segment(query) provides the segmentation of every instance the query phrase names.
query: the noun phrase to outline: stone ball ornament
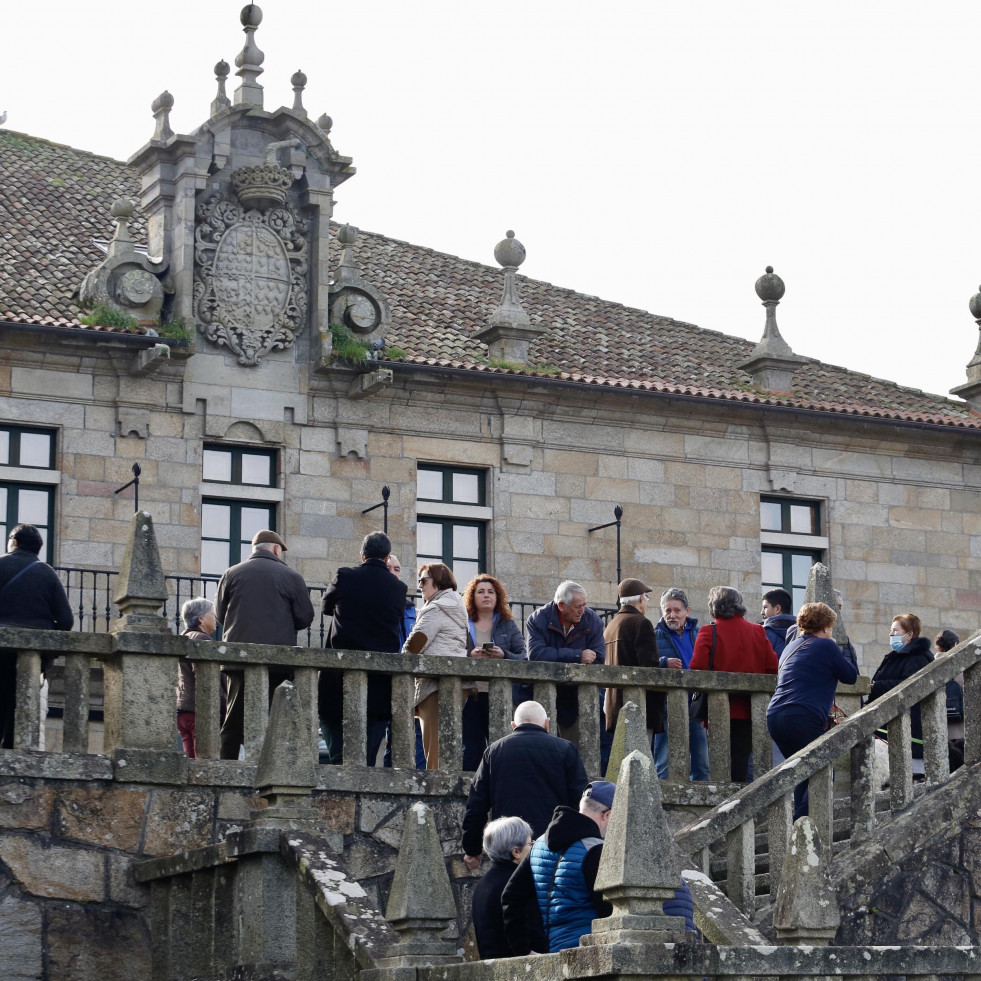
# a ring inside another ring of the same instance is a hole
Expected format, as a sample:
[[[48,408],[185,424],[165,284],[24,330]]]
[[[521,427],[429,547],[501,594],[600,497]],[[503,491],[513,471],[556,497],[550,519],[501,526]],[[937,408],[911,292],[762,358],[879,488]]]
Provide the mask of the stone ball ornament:
[[[759,298],[764,302],[771,301],[779,301],[783,296],[785,292],[785,285],[782,279],[774,273],[772,266],[767,266],[765,274],[758,279],[755,284],[755,290]]]
[[[516,267],[521,265],[526,257],[526,251],[523,245],[515,237],[514,230],[508,230],[505,239],[498,243],[494,250],[495,260],[503,267]]]
[[[240,16],[240,21],[243,27],[257,27],[261,24],[262,18],[262,12],[259,6],[255,4],[247,4],[242,10]]]
[[[969,307],[971,312],[975,319],[981,323],[981,286],[979,286],[979,292],[973,295],[969,302]]]
[[[120,219],[129,219],[132,215],[135,209],[135,201],[128,198],[120,197],[115,200],[112,205],[110,211],[113,218]]]

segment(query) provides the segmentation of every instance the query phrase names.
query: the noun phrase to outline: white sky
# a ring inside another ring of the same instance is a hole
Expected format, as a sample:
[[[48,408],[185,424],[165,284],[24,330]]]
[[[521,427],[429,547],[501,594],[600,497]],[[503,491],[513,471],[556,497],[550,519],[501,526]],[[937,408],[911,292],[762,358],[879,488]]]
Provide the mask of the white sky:
[[[309,79],[303,102],[311,116],[332,115],[334,148],[353,159],[359,173],[336,193],[335,219],[485,263],[509,227],[529,251],[522,273],[723,332],[758,340],[765,317],[752,285],[769,263],[788,285],[777,322],[795,352],[941,394],[964,382],[978,333],[966,304],[981,280],[981,239],[978,226],[978,43],[981,38],[981,4],[965,0],[812,2],[499,0],[488,4],[413,0],[265,0],[257,42],[264,53],[265,108],[293,104],[289,77],[300,67]],[[91,3],[36,1],[5,6],[0,71],[0,108],[9,111],[5,127],[125,160],[153,134],[150,101],[166,87],[174,96],[173,130],[188,133],[206,119],[215,90],[213,63],[224,57],[232,66],[243,44],[238,0],[97,0]]]

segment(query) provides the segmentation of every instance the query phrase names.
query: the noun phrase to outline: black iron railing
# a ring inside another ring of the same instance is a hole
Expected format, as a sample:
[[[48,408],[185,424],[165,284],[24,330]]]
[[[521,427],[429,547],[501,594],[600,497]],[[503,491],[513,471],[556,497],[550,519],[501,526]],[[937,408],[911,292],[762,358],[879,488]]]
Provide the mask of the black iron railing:
[[[90,569],[56,566],[55,570],[65,586],[69,601],[75,614],[75,632],[106,633],[120,613],[113,602],[117,573]],[[200,596],[214,598],[219,583],[215,577],[166,575],[168,596],[162,612],[170,621],[175,634],[181,631],[180,607],[189,599]],[[314,622],[306,632],[306,646],[324,646],[327,618],[320,612],[324,587],[312,586],[309,590],[316,614]],[[509,606],[524,635],[526,621],[533,611],[543,605],[542,601],[512,600]],[[590,605],[606,624],[617,607]],[[419,594],[410,594],[410,599],[417,600]]]

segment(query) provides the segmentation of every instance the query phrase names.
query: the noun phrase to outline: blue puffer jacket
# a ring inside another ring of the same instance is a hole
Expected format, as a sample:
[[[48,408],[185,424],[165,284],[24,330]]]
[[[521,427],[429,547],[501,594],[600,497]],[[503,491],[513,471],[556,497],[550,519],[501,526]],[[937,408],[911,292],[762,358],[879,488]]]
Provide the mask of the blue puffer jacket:
[[[595,822],[574,810],[559,807],[546,835],[535,843],[529,857],[536,895],[551,953],[578,946],[580,937],[591,932],[592,921],[600,914],[593,889],[584,876],[583,863],[590,848],[603,845]]]
[[[667,659],[672,658],[678,658],[682,660],[684,670],[690,666],[691,655],[684,656],[678,650],[671,638],[672,632],[662,617],[655,625],[655,634],[657,639],[660,667],[667,667]],[[698,632],[698,619],[687,617],[683,632],[690,641],[692,649]]]

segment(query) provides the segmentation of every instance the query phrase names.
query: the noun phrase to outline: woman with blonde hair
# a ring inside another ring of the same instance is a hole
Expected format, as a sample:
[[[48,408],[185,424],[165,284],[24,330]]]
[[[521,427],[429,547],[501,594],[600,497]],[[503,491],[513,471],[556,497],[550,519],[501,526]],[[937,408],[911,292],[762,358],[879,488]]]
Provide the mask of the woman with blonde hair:
[[[817,602],[802,605],[797,617],[798,635],[784,650],[779,669],[777,687],[767,709],[767,726],[771,736],[786,759],[821,736],[826,730],[838,683],[853,684],[857,678],[857,669],[831,636],[837,615],[827,604]],[[808,783],[804,781],[795,787],[793,820],[808,814]]]

